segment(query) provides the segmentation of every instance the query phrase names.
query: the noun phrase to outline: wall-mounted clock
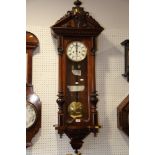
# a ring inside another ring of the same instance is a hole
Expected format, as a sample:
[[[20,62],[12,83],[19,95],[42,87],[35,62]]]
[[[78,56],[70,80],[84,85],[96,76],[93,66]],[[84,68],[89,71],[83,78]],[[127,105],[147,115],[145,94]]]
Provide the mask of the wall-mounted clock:
[[[119,129],[123,131],[123,132],[129,136],[129,94],[119,105],[117,108],[117,125]],[[124,74],[121,74],[126,78],[127,78],[128,83],[129,81],[129,40],[127,39],[122,42],[121,43],[122,46],[124,46],[125,53],[124,60],[125,63],[124,68]]]
[[[72,9],[72,11],[68,11],[66,15],[59,20],[51,27],[52,33],[57,39],[58,41],[59,68],[59,76],[58,97],[57,102],[59,107],[58,116],[58,125],[55,125],[55,128],[61,136],[65,133],[71,140],[71,145],[77,154],[82,145],[83,140],[88,134],[92,132],[96,135],[100,126],[98,123],[98,114],[96,109],[96,105],[98,101],[96,89],[95,74],[95,62],[96,42],[96,38],[103,30],[103,29],[96,20],[91,17],[88,12],[85,12],[81,6],[81,2],[78,0],[74,2],[75,6]]]
[[[26,32],[26,46],[27,64],[27,72],[26,89],[26,147],[28,147],[32,145],[31,141],[32,139],[39,130],[39,129],[41,126],[41,103],[39,97],[35,94],[33,90],[32,79],[32,58],[34,50],[38,47],[39,42],[37,37],[32,33],[28,32]]]
[[[125,65],[124,66],[124,74],[121,74],[126,78],[127,78],[128,83],[129,81],[129,40],[127,39],[122,42],[121,43],[122,46],[124,46],[125,55],[124,58]]]
[[[125,96],[125,99],[121,102],[117,108],[117,125],[119,129],[123,131],[123,132],[129,136],[129,94],[126,98]]]

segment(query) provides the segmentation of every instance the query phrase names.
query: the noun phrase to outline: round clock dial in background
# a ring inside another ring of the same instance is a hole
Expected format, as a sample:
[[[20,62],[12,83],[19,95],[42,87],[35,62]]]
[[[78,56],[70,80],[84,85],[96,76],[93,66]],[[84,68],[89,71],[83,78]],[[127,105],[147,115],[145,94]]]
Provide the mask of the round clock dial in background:
[[[67,55],[70,60],[77,62],[81,61],[85,59],[87,54],[87,49],[85,45],[81,42],[77,41],[73,41],[75,42],[72,42],[68,45],[67,50]]]
[[[26,105],[26,127],[27,129],[31,127],[36,121],[37,118],[37,114],[35,108],[31,103],[27,102]]]

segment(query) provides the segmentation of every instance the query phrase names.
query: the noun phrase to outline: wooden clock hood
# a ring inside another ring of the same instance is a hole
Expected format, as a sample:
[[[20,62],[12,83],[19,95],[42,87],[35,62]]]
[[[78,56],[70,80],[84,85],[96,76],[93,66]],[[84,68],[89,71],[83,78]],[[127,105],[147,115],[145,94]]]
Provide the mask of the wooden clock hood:
[[[70,36],[68,35],[75,36],[98,36],[104,29],[104,28],[100,26],[100,25],[93,17],[89,15],[89,12],[84,11],[84,10],[81,6],[80,8],[81,2],[77,0],[77,1],[74,2],[75,6],[76,7],[73,7],[71,11],[69,11],[59,20],[54,24],[51,28],[53,32],[52,33],[57,36],[57,35]]]

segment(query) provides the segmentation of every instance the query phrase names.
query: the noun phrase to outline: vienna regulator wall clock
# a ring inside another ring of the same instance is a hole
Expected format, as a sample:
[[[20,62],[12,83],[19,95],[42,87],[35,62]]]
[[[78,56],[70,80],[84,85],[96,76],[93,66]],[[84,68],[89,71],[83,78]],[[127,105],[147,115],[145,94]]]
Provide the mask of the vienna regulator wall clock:
[[[96,20],[91,17],[88,12],[85,12],[81,6],[81,2],[78,0],[74,2],[75,7],[72,8],[72,11],[68,11],[66,15],[59,20],[51,27],[52,33],[58,40],[59,69],[59,76],[58,97],[57,102],[59,107],[58,116],[58,125],[55,125],[55,128],[61,136],[65,133],[71,140],[71,145],[77,154],[79,149],[80,149],[83,143],[83,139],[87,136],[92,132],[96,135],[100,126],[98,123],[98,114],[96,109],[96,105],[98,101],[96,89],[95,74],[95,62],[96,42],[96,38],[103,30],[103,29]]]
[[[39,130],[39,129],[41,126],[41,103],[39,97],[35,94],[33,90],[32,79],[32,58],[34,50],[38,47],[39,42],[36,36],[33,34],[29,32],[26,32],[26,46],[27,64],[27,72],[26,89],[26,147],[28,147],[32,145],[31,141],[32,139]]]

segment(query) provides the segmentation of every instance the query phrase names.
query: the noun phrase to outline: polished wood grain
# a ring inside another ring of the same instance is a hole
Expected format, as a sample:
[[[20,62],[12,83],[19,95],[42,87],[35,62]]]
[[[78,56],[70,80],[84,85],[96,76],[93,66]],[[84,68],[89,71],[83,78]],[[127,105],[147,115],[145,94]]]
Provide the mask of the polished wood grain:
[[[36,121],[35,122],[31,127],[26,129],[26,147],[28,147],[32,146],[32,142],[31,141],[32,139],[39,130],[39,129],[41,126],[41,102],[39,98],[35,93],[33,90],[32,79],[32,69],[33,63],[32,59],[34,51],[38,46],[39,44],[38,38],[32,33],[30,32],[26,32],[26,46],[27,64],[27,69],[26,86],[26,101],[32,104],[34,107],[36,111],[37,115]]]
[[[103,27],[101,27],[99,23],[89,15],[89,13],[84,11],[84,10],[81,6],[81,1],[75,1],[75,7],[72,8],[72,11],[68,11],[63,17],[54,24],[51,28],[52,35],[58,40],[58,45],[59,67],[59,74],[58,83],[59,81],[58,90],[58,97],[57,101],[58,105],[58,124],[54,125],[56,130],[58,130],[58,135],[59,133],[61,138],[64,133],[71,139],[70,143],[76,154],[82,146],[84,138],[88,136],[92,132],[96,136],[100,127],[98,120],[98,114],[96,105],[98,101],[96,88],[95,69],[95,64],[96,42],[96,37],[103,31]],[[71,102],[75,100],[75,92],[69,92],[66,85],[71,85],[75,84],[75,80],[73,75],[71,72],[71,66],[75,65],[76,67],[76,63],[68,59],[66,54],[67,50],[67,46],[74,41],[79,41],[83,43],[88,49],[86,58],[80,62],[77,63],[83,66],[81,70],[82,74],[81,78],[85,79],[83,85],[85,85],[85,91],[78,93],[80,100],[84,107],[84,115],[78,123],[74,121],[71,123],[67,123],[70,118],[67,108]]]
[[[123,131],[123,132],[129,136],[129,94],[126,98],[125,96],[125,99],[121,102],[117,108],[117,125],[119,129]]]

